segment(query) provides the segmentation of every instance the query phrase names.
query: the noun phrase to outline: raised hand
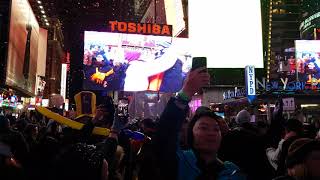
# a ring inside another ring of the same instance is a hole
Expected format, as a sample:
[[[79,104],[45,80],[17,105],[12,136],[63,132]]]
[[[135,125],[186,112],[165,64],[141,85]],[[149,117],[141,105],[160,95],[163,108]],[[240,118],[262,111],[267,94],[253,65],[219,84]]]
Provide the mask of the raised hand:
[[[210,76],[206,71],[205,72],[206,68],[199,68],[193,71],[190,71],[184,83],[182,90],[190,99],[195,93],[200,92],[202,88],[210,84]]]

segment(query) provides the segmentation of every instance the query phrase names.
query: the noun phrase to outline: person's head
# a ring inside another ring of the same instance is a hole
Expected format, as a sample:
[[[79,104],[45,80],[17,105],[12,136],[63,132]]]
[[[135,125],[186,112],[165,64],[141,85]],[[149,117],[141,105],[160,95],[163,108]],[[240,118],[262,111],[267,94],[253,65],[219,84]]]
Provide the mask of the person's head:
[[[104,60],[104,58],[100,53],[98,56],[97,54],[96,61],[102,64]]]
[[[206,109],[202,107],[199,108],[190,122],[188,128],[188,141],[189,147],[190,147],[201,154],[202,153],[211,153],[216,154],[220,146],[221,140],[221,134],[219,125],[218,120],[220,117],[218,116],[208,108]]]
[[[242,110],[237,114],[236,119],[236,123],[239,125],[241,125],[245,123],[250,123],[251,117],[250,113],[246,110]]]
[[[51,121],[50,119],[47,125],[47,133],[53,134],[57,134],[59,129],[58,130],[58,125],[56,121],[55,123],[55,121],[51,119]]]
[[[28,136],[35,138],[37,138],[38,134],[38,126],[34,124],[28,124],[25,129],[24,132],[25,135]]]
[[[78,143],[68,148],[60,154],[59,154],[57,159],[54,164],[54,175],[56,179],[67,180],[73,179],[82,180],[108,180],[108,163],[105,158],[103,154],[97,147],[93,145],[89,145],[81,143]]]
[[[289,119],[285,124],[285,129],[286,133],[294,132],[295,133],[298,135],[300,135],[303,131],[303,125],[299,120],[295,119]]]
[[[230,129],[226,121],[221,117],[219,117],[217,122],[218,122],[221,132],[222,136],[226,135],[229,131]]]
[[[99,52],[100,48],[100,46],[96,45],[91,45],[90,48],[91,52],[94,53],[94,54]]]
[[[111,126],[113,122],[115,110],[115,107],[112,98],[108,96],[107,98],[106,96],[104,103],[99,105],[98,106],[96,112],[96,116],[95,118],[100,121],[104,121],[109,127],[109,125]]]
[[[289,148],[286,163],[288,170],[288,174],[293,177],[297,179],[301,179],[306,180],[304,179],[313,180],[320,179],[320,172],[318,168],[320,167],[320,142],[317,140],[310,139],[306,138],[300,138],[302,139],[298,139],[291,144]]]

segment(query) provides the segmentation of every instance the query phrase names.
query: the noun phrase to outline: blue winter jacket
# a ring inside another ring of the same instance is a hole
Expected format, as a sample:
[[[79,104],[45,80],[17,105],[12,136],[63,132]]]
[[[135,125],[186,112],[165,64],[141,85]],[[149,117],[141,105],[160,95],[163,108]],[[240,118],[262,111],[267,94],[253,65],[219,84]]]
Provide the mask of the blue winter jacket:
[[[178,174],[178,178],[176,179],[183,180],[195,180],[201,174],[201,170],[197,167],[197,159],[193,151],[192,150],[189,150],[185,151],[179,151],[177,152],[178,162],[179,160],[178,167],[179,165]],[[227,161],[223,163],[224,167],[222,171],[218,173],[218,177],[216,178],[219,180],[243,180],[247,179],[240,173],[240,169],[234,164],[230,162]]]

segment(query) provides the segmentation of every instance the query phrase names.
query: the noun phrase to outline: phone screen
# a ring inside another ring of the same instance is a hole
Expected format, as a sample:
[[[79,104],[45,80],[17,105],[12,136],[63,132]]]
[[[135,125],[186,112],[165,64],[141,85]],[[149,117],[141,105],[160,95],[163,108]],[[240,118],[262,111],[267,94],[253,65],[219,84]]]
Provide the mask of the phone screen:
[[[191,69],[192,71],[199,68],[203,67],[207,68],[207,58],[205,57],[193,57],[192,62],[192,69]]]

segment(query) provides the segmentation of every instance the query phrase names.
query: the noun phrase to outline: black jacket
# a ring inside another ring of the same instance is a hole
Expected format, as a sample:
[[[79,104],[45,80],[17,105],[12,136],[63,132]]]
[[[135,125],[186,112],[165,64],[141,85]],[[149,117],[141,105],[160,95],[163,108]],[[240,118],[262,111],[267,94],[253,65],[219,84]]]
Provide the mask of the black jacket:
[[[274,173],[272,168],[270,165],[266,156],[263,142],[263,138],[257,134],[257,131],[255,131],[253,125],[247,124],[246,125],[236,128],[232,130],[227,134],[223,137],[219,151],[219,157],[224,161],[229,161],[233,162],[238,165],[243,172],[248,175],[248,180],[268,180],[272,178]]]
[[[171,98],[168,103],[165,109],[161,115],[159,123],[157,132],[154,138],[154,150],[156,154],[159,165],[161,176],[159,179],[165,179],[169,180],[173,179],[177,179],[178,165],[176,158],[176,153],[178,138],[178,133],[179,133],[183,123],[186,118],[189,107],[187,103],[183,104],[184,103],[177,103],[177,98]]]

